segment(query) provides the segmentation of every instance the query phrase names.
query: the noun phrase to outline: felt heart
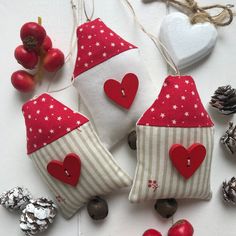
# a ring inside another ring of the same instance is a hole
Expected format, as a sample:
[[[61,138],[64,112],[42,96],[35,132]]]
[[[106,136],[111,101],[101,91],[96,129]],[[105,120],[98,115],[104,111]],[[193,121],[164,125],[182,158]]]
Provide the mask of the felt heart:
[[[47,168],[48,173],[55,178],[67,184],[74,186],[76,186],[78,182],[80,175],[81,166],[81,162],[79,156],[73,153],[69,153],[71,154],[66,155],[63,162],[56,160],[52,160],[52,161],[48,163]]]
[[[127,73],[124,77],[120,83],[119,81],[112,79],[108,79],[104,84],[104,91],[107,96],[108,97],[114,102],[122,107],[126,109],[130,108],[133,102],[136,95],[138,89],[139,83],[138,79],[136,75],[132,73]]]
[[[172,13],[168,15],[164,18],[160,28],[159,38],[167,49],[171,57],[180,70],[187,67],[202,59],[210,53],[213,49],[216,43],[217,37],[217,31],[213,24],[209,23],[203,23],[191,24],[189,18],[184,14],[178,12],[176,13]]]
[[[198,143],[194,143],[187,149],[183,146],[179,144],[175,144],[170,148],[169,152],[170,158],[173,164],[178,171],[183,177],[187,179],[191,177],[199,167],[205,158],[206,154],[206,149],[203,145]]]

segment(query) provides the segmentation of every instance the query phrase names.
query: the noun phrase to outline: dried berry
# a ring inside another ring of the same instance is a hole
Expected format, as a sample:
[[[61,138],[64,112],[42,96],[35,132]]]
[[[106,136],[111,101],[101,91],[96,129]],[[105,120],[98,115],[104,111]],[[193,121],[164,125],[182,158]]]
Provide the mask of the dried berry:
[[[97,196],[96,196],[88,202],[87,206],[87,210],[90,217],[94,220],[101,220],[107,217],[108,213],[108,206],[107,202],[103,199]]]
[[[157,200],[154,207],[157,212],[163,217],[165,218],[169,218],[174,215],[177,210],[178,206],[178,204],[176,200],[172,198],[173,199],[161,199]]]
[[[222,185],[222,191],[224,200],[229,203],[234,204],[236,203],[236,178],[234,177],[232,177],[230,181],[224,181]]]
[[[136,132],[134,129],[133,131],[129,133],[128,138],[128,143],[130,147],[132,150],[136,150],[137,149],[136,142],[137,139]]]

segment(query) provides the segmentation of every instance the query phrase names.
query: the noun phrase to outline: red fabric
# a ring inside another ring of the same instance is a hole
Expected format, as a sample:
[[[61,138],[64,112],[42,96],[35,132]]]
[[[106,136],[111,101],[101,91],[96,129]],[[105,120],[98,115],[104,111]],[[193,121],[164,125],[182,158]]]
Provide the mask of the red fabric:
[[[191,76],[168,76],[165,80],[164,84],[158,97],[153,104],[144,114],[140,119],[137,124],[140,125],[150,126],[167,127],[210,127],[214,125],[205,109],[202,104],[198,93],[194,81]]]
[[[89,121],[88,119],[79,113],[73,111],[49,95],[47,94],[43,94],[38,97],[27,102],[23,105],[22,109],[25,120],[27,137],[27,150],[28,154],[29,154],[47,145],[63,136],[69,132],[79,127]]]
[[[78,40],[77,47],[77,56],[74,71],[74,76],[75,78],[80,74],[101,63],[125,51],[136,48],[137,47],[129,43],[123,39],[118,35],[110,29],[99,19],[94,20],[83,24],[77,28],[77,36]]]

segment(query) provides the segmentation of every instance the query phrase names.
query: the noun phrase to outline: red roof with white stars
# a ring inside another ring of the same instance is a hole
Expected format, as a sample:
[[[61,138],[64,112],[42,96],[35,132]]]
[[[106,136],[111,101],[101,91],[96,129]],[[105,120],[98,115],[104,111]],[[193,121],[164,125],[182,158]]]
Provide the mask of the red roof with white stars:
[[[38,97],[27,102],[23,105],[22,109],[25,120],[27,137],[27,150],[28,154],[32,153],[41,148],[49,144],[70,132],[75,129],[81,126],[89,121],[87,118],[79,113],[75,112],[52,97],[47,94],[43,94]]]
[[[75,78],[82,73],[99,64],[125,51],[132,49],[137,48],[137,47],[129,43],[123,39],[109,28],[98,18],[92,21],[87,22],[83,24],[77,28],[77,36],[78,40],[77,45],[77,56],[74,71],[74,78]]]
[[[203,106],[198,93],[194,80],[189,76],[168,76],[165,81],[158,97],[152,105],[143,115],[138,121],[137,125],[151,126],[166,127],[210,127],[214,125],[212,121],[207,112]]]

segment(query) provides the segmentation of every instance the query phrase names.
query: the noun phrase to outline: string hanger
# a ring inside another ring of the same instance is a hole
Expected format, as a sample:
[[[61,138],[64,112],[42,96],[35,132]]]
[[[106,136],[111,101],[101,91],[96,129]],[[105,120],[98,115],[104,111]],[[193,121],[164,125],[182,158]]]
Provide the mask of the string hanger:
[[[94,15],[94,8],[95,10],[94,4],[94,0],[91,0],[92,4],[92,10],[90,16],[89,15],[87,11],[87,9],[86,5],[85,0],[83,0],[82,3],[82,7],[86,18],[87,22],[92,20],[92,19]]]
[[[221,26],[221,27],[229,25],[233,20],[234,15],[231,9],[235,6],[231,4],[224,5],[220,4],[207,5],[207,6],[200,7],[197,2],[198,1],[192,0],[186,0],[182,1],[178,0],[161,0],[169,4],[173,5],[176,7],[182,8],[191,14],[188,15],[192,24],[200,23],[209,22],[215,25],[216,26]],[[215,10],[213,9],[218,10],[217,9],[221,10],[221,12],[213,15],[208,12],[208,10]]]
[[[155,46],[159,51],[162,56],[166,62],[175,73],[176,75],[180,75],[180,71],[178,67],[174,62],[169,52],[165,46],[156,36],[151,33],[147,31],[138,19],[138,18],[134,10],[134,9],[129,1],[130,0],[123,0],[124,2],[127,6],[131,12],[135,21],[143,32],[152,40]]]

